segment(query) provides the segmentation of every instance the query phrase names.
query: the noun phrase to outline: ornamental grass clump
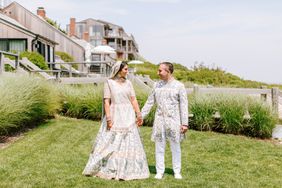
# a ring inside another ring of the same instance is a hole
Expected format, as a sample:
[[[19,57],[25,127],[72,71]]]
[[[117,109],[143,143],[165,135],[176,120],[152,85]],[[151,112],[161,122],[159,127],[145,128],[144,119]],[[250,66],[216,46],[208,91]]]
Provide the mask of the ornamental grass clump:
[[[29,126],[33,126],[37,125],[42,122],[48,118],[53,116],[60,107],[59,101],[59,97],[54,86],[46,81],[36,77],[26,76],[1,76],[0,79],[0,135],[5,135],[26,127]]]
[[[59,91],[61,96],[61,101],[62,105],[61,114],[67,116],[77,118],[89,119],[96,120],[100,120],[102,115],[102,106],[103,96],[102,98],[103,90],[103,85],[60,85],[58,88]]]
[[[136,97],[141,111],[142,108],[145,104],[150,93],[150,92],[146,90],[142,90],[139,86],[138,88],[136,85],[135,85],[134,89],[135,87]],[[144,126],[153,126],[154,118],[155,117],[156,105],[154,105],[151,110],[149,114],[148,114],[144,120],[143,125]]]
[[[191,95],[189,102],[189,113],[192,113],[194,115],[190,122],[190,128],[197,130],[210,130],[218,132],[244,135],[252,137],[265,138],[271,138],[272,130],[277,122],[276,114],[272,112],[271,106],[265,102],[253,97],[248,96],[244,95],[234,94],[199,94],[197,95]]]
[[[214,120],[213,115],[215,111],[214,103],[208,95],[191,95],[188,100],[189,104],[189,111],[190,115],[191,113],[193,114],[193,118],[190,118],[189,125],[191,129],[199,130],[203,131],[212,130],[213,128],[213,124]]]
[[[275,126],[278,122],[278,117],[272,110],[271,106],[258,100],[252,99],[254,100],[249,100],[248,104],[248,108],[251,115],[251,119],[249,120],[245,126],[244,130],[244,134],[253,137],[266,138],[270,138],[272,134],[272,131]]]

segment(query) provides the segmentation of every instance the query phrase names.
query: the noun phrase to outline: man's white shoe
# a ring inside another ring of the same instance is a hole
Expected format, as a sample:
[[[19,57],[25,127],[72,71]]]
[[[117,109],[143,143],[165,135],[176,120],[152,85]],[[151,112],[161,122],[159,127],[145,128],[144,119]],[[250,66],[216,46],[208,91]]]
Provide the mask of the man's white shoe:
[[[174,174],[175,179],[182,179],[182,175],[178,173],[176,174]]]
[[[162,179],[163,178],[163,174],[157,173],[154,178],[157,179]]]

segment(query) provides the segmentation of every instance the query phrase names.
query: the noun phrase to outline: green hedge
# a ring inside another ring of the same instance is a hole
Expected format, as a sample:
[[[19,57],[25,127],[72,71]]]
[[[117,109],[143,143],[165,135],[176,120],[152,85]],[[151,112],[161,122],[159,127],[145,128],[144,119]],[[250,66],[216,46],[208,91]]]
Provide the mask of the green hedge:
[[[0,135],[4,135],[14,131],[16,131],[27,126],[34,126],[48,118],[54,115],[56,111],[59,107],[59,97],[54,86],[43,80],[39,78],[23,76],[18,76],[16,77],[0,77]]]
[[[59,56],[60,56],[61,59],[65,62],[73,62],[74,60],[74,58],[72,56],[65,52],[57,51],[54,53]]]
[[[45,61],[44,57],[37,52],[31,52],[25,51],[21,53],[20,54],[20,55],[21,60],[24,56],[25,57],[34,64],[38,66],[40,68],[44,70],[47,70],[48,68],[48,66]]]
[[[67,53],[66,52],[56,51],[55,54],[59,56],[64,62],[74,62],[74,58],[70,55]],[[78,69],[78,64],[73,64],[72,66],[73,68]]]

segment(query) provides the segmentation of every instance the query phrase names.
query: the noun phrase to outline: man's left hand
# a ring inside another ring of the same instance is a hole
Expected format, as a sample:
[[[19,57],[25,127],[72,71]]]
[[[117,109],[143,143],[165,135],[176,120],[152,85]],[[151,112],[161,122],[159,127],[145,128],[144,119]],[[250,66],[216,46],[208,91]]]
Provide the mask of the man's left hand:
[[[183,134],[187,132],[188,128],[188,126],[184,125],[182,125],[181,128],[181,133],[183,133]]]

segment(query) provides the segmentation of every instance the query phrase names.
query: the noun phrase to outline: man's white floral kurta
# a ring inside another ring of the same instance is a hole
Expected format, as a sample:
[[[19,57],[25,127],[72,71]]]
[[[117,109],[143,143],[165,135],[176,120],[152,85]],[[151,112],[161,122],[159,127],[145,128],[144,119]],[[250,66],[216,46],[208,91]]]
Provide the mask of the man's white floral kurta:
[[[152,141],[161,141],[164,139],[168,139],[175,142],[180,142],[184,137],[180,130],[182,125],[188,125],[188,104],[187,93],[184,84],[174,79],[167,81],[160,81],[155,84],[154,88],[142,110],[142,114],[143,118],[149,113],[153,105],[156,104],[157,106],[153,128],[152,137]]]

